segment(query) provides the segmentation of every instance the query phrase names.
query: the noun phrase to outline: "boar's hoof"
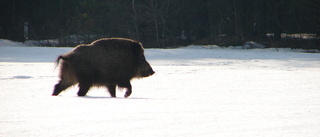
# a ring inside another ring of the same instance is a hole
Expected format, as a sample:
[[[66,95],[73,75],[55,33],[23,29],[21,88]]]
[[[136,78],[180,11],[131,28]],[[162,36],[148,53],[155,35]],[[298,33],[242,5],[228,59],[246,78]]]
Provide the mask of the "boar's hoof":
[[[126,98],[130,96],[131,94],[131,92],[129,91],[127,91],[124,96]]]

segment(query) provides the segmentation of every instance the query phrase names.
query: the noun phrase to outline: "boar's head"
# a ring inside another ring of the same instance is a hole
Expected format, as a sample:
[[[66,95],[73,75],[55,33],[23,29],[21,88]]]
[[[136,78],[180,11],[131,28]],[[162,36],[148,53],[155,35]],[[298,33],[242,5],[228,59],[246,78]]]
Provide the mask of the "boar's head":
[[[147,77],[153,75],[155,73],[150,65],[146,60],[144,56],[141,56],[139,60],[139,65],[137,69],[137,72],[136,77],[140,78],[145,77]]]

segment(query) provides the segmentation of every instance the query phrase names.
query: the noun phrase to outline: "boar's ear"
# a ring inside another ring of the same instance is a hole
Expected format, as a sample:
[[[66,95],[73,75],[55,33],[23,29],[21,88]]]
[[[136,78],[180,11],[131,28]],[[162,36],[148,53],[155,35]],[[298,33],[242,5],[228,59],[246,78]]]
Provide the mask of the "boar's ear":
[[[143,51],[144,53],[143,48],[139,43],[134,43],[132,47],[133,48],[133,52],[134,54],[139,56],[144,54],[143,53]]]

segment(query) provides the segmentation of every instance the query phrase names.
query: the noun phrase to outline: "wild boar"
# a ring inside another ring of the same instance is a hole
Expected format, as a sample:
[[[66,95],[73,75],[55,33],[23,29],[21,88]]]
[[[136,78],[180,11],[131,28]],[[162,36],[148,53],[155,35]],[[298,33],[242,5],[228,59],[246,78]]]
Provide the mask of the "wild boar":
[[[137,41],[129,39],[121,38],[103,38],[93,42],[90,44],[83,44],[79,45],[72,50],[68,53],[59,56],[56,60],[56,64],[60,66],[60,75],[59,73],[60,80],[54,87],[54,91],[51,95],[55,96],[59,95],[61,92],[69,87],[78,83],[79,89],[78,96],[85,96],[90,88],[94,86],[106,86],[109,92],[112,97],[116,97],[116,87],[126,88],[126,92],[124,96],[126,98],[130,96],[132,92],[132,88],[130,80],[134,78],[141,78],[150,76],[155,73],[149,64],[146,60],[144,54],[144,49],[141,43]]]

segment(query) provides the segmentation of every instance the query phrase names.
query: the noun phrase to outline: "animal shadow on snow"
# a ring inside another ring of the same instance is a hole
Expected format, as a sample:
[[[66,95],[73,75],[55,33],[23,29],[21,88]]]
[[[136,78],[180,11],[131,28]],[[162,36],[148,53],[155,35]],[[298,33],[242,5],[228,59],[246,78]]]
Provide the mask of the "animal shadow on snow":
[[[111,97],[97,96],[75,96],[79,98],[90,99],[127,99],[131,100],[138,99],[136,100],[143,99],[151,99],[149,98],[135,97],[124,98],[122,97]]]

